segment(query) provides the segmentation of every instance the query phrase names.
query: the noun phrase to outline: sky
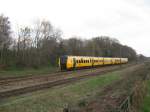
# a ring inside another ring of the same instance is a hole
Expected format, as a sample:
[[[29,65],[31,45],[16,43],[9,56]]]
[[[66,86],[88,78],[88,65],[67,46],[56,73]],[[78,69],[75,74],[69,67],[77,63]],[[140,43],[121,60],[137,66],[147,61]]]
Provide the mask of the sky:
[[[5,14],[3,15],[8,16],[12,26],[13,31],[16,32],[16,29],[21,26],[29,25],[33,24],[36,20],[41,19],[39,20],[45,19],[50,21],[53,26],[62,30],[63,34],[63,38],[69,38],[73,36],[78,36],[83,39],[89,39],[93,37],[100,36],[107,36],[118,39],[122,44],[130,46],[136,50],[138,54],[143,54],[146,56],[150,56],[150,0],[0,0],[1,5],[0,8],[0,14]]]

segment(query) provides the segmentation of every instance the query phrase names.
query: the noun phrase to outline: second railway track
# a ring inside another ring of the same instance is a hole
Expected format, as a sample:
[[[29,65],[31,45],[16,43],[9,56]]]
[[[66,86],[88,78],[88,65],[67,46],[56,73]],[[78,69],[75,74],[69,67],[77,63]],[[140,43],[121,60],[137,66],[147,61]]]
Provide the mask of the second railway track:
[[[10,77],[6,77],[0,78],[0,86],[4,84],[4,85],[8,83],[19,81],[21,81],[33,79],[43,78],[54,77],[58,75],[60,76],[64,74],[78,73],[79,72],[88,71],[91,69],[79,69],[81,70],[69,71],[56,71],[53,73],[42,75],[37,75],[39,76],[35,75],[24,76]],[[92,68],[95,69],[97,68]]]
[[[47,88],[48,88],[59,85],[69,83],[85,78],[99,75],[103,74],[107,72],[113,71],[121,68],[118,66],[107,66],[109,67],[105,67],[98,69],[100,68],[91,69],[83,71],[81,70],[74,72],[72,71],[68,72],[64,72],[60,73],[60,72],[57,73],[52,75],[40,76],[40,77],[38,76],[34,77],[36,76],[26,78],[24,77],[21,79],[14,79],[10,81],[6,81],[6,83],[0,83],[0,99],[3,99],[11,96],[15,96],[26,93],[31,92],[42,89]]]

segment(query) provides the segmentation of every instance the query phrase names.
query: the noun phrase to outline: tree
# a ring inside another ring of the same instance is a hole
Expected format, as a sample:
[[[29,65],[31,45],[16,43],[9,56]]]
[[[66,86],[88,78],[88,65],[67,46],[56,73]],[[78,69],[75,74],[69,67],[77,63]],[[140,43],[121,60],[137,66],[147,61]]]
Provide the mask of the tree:
[[[118,57],[124,57],[129,58],[129,61],[133,61],[138,59],[137,58],[141,60],[145,57],[141,55],[137,57],[136,51],[132,48],[128,46],[124,45],[121,44],[117,39],[111,38],[107,36],[98,36],[91,39],[84,40],[79,37],[74,36],[68,39],[63,39],[61,30],[54,27],[50,22],[46,20],[38,21],[34,24],[34,27],[24,26],[26,27],[21,27],[18,32],[18,36],[13,39],[11,36],[11,30],[9,18],[2,15],[0,17],[0,66],[4,64],[5,65],[10,65],[14,66],[17,65],[17,67],[35,67],[37,68],[41,66],[53,65],[57,65],[58,61],[58,58],[62,55],[70,55],[85,56]]]
[[[82,51],[83,47],[83,43],[82,40],[81,40],[76,37],[73,37],[71,38],[66,41],[66,47],[68,56],[69,55],[82,55],[83,54]]]
[[[29,65],[32,61],[30,60],[31,62],[29,62],[30,56],[29,55],[30,54],[31,56],[33,55],[31,54],[30,53],[32,53],[33,52],[30,52],[30,48],[32,47],[32,42],[31,33],[31,29],[28,27],[23,27],[25,28],[20,28],[19,32],[18,33],[17,51],[17,58],[16,56],[17,60],[17,65],[20,66]]]
[[[8,57],[7,53],[8,49],[11,44],[12,39],[10,35],[11,34],[11,30],[9,18],[2,15],[0,17],[0,61],[2,64],[6,64],[7,62],[7,57]]]

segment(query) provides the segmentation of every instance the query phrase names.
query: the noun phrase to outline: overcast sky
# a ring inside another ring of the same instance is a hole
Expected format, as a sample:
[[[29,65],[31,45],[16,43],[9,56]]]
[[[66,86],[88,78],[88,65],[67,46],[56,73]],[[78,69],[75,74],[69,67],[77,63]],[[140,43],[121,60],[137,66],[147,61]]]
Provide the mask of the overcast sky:
[[[147,56],[150,56],[150,0],[1,0],[0,12],[9,17],[12,25],[13,30],[15,30],[17,26],[24,25],[28,25],[33,24],[33,21],[40,19],[44,19],[48,20],[56,27],[61,29],[63,33],[63,38],[69,38],[72,36],[79,36],[88,39],[92,37],[104,35],[116,38],[123,44],[133,47],[138,53],[141,53]]]

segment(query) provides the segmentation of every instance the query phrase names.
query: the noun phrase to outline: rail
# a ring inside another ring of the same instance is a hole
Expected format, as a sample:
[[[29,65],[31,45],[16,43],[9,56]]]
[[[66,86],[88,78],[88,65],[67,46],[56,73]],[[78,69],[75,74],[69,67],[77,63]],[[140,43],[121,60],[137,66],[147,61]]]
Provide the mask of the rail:
[[[131,107],[134,103],[134,97],[133,97],[136,92],[137,88],[137,85],[132,91],[122,102],[119,106],[119,107],[113,110],[112,112],[129,112],[131,108]],[[148,74],[147,74],[143,77],[143,81],[144,81],[148,78]]]
[[[120,106],[112,111],[113,112],[129,112],[130,109],[132,104],[133,104],[133,98],[134,92],[133,92],[128,96],[126,97],[124,101],[120,104]]]

